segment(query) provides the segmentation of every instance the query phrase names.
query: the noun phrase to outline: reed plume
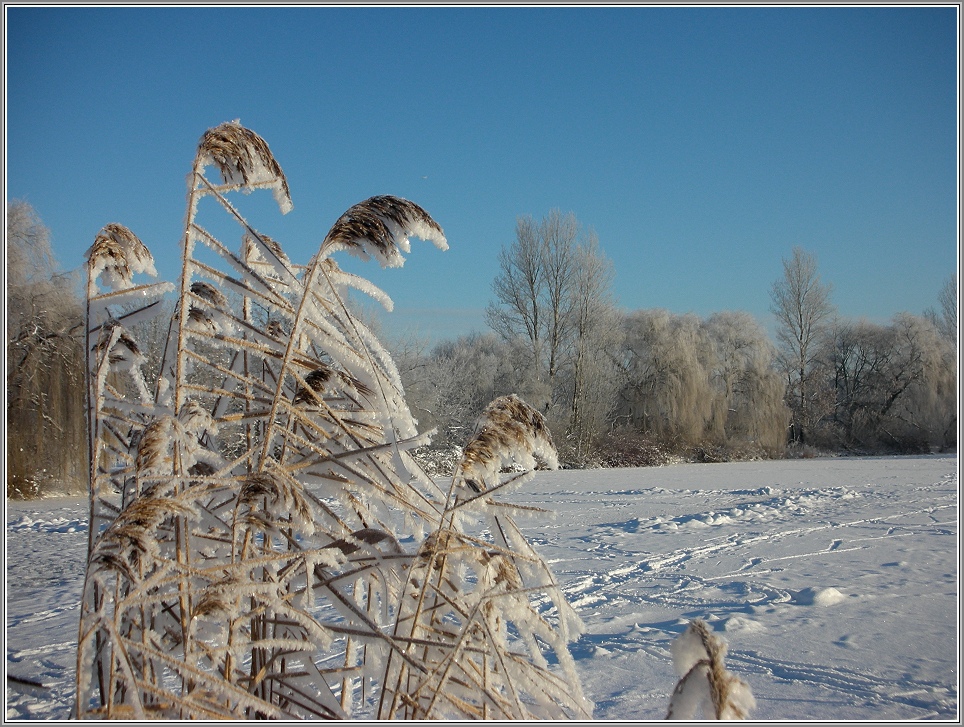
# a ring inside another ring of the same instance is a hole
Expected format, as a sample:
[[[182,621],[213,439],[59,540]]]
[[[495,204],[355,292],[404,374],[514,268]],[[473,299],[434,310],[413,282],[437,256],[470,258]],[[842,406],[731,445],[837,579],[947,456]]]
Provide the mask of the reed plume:
[[[384,267],[399,267],[405,262],[399,251],[410,252],[408,238],[414,235],[431,241],[440,249],[445,250],[448,246],[442,229],[426,211],[413,202],[397,197],[385,195],[370,198],[349,208],[335,223],[326,236],[322,249],[327,254],[339,249],[345,249],[365,259],[371,254]]]
[[[286,212],[292,206],[287,180],[280,166],[262,137],[236,122],[226,122],[204,133],[199,143],[197,155],[202,164],[206,161],[214,162],[220,172],[225,185],[233,185],[250,190],[259,183],[277,183],[280,190],[279,206]]]
[[[558,459],[550,431],[543,415],[534,409],[516,395],[510,394],[496,399],[485,408],[478,420],[474,434],[464,449],[458,472],[463,481],[476,492],[482,492],[494,480],[503,467],[516,464],[526,469],[535,469],[537,457],[549,468],[558,468]]]
[[[85,256],[88,261],[88,275],[92,283],[101,276],[111,289],[119,290],[133,286],[133,275],[142,272],[157,277],[153,257],[142,241],[128,228],[116,223],[111,223],[102,228],[96,237],[93,244],[86,252]]]

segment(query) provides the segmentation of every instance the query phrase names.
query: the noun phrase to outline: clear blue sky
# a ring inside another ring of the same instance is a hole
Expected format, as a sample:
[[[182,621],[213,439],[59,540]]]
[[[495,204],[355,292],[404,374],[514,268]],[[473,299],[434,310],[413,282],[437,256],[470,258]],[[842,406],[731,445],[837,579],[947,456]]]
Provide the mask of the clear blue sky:
[[[566,7],[334,8],[165,7],[95,8],[6,7],[6,199],[27,199],[50,228],[62,267],[77,268],[98,230],[109,221],[127,225],[154,251],[162,278],[176,280],[188,172],[202,132],[235,117],[265,138],[288,176],[295,210],[281,218],[267,193],[240,200],[254,226],[281,241],[293,260],[305,263],[342,211],[373,194],[394,194],[418,202],[443,226],[452,249],[444,253],[417,240],[404,268],[381,272],[374,262],[359,269],[390,293],[398,308],[385,325],[442,338],[482,329],[500,247],[512,242],[518,215],[542,217],[556,207],[594,228],[616,270],[615,293],[623,309],[659,308],[705,315],[724,310],[746,310],[770,328],[769,292],[794,244],[814,253],[843,316],[884,321],[900,311],[919,313],[935,305],[942,282],[958,268],[957,7]]]

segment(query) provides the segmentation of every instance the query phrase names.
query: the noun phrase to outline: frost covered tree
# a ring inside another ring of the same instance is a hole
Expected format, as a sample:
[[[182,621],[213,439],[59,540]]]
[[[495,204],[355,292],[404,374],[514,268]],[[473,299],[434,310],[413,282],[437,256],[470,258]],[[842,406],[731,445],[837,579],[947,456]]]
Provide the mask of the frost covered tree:
[[[546,370],[550,392],[555,393],[554,386],[564,353],[571,339],[574,309],[576,305],[575,277],[577,264],[588,257],[579,255],[578,242],[581,229],[573,213],[563,214],[558,210],[552,210],[540,225],[540,234],[545,284],[544,289],[546,333]]]
[[[558,374],[572,337],[572,315],[575,304],[573,282],[578,259],[577,247],[581,233],[579,224],[572,213],[564,214],[554,209],[538,223],[530,215],[517,219],[516,240],[510,246],[501,248],[499,256],[500,271],[492,285],[495,299],[487,308],[486,315],[490,327],[506,340],[520,339],[526,342],[530,350],[532,365],[545,388],[538,406],[547,410],[552,406]]]
[[[665,442],[681,442],[689,445],[703,442],[712,413],[713,400],[709,370],[701,358],[705,350],[700,319],[694,315],[673,315],[663,309],[632,312],[625,320],[625,335],[620,361],[623,384],[617,411],[636,429]]]
[[[73,276],[59,270],[51,248],[49,232],[31,205],[23,201],[14,201],[7,204],[6,271],[6,310],[7,332],[6,369],[7,403],[6,419],[7,455],[7,495],[18,497],[34,497],[50,491],[71,491],[84,481],[85,417],[82,334],[83,312]]]
[[[462,448],[472,432],[478,414],[491,400],[514,391],[528,401],[533,393],[539,391],[539,384],[532,372],[527,352],[517,341],[504,341],[493,333],[469,335],[437,343],[420,357],[417,364],[411,364],[401,373],[409,404],[422,424],[439,430],[433,441],[433,447]]]
[[[277,241],[254,229],[231,200],[237,191],[271,190],[283,213],[292,208],[287,180],[263,138],[233,121],[211,129],[200,140],[192,169],[182,247],[182,271],[172,315],[161,302],[172,286],[156,280],[152,256],[134,232],[115,223],[104,227],[88,253],[87,351],[90,410],[90,542],[78,641],[77,717],[138,719],[281,718],[585,718],[591,715],[567,647],[582,627],[548,569],[512,519],[525,510],[496,499],[531,477],[536,466],[557,467],[557,454],[543,416],[516,396],[499,397],[484,409],[447,489],[428,477],[411,454],[433,434],[419,431],[406,403],[398,366],[348,302],[348,290],[361,291],[391,309],[390,298],[366,280],[343,271],[333,257],[346,252],[391,267],[401,266],[412,236],[448,247],[441,228],[420,206],[398,197],[377,196],[353,206],[336,221],[307,265],[293,264]],[[158,315],[171,321],[157,377],[149,378],[144,354],[132,332]]]
[[[789,413],[784,402],[785,382],[775,366],[776,353],[763,328],[753,317],[744,312],[727,311],[711,315],[703,323],[707,341],[711,381],[715,392],[711,426],[711,441],[728,446],[757,448],[772,457],[782,455],[786,444],[786,432]]]
[[[946,339],[956,346],[958,338],[958,310],[957,277],[955,273],[947,278],[941,288],[938,295],[938,302],[939,310],[929,309],[925,312],[925,316]]]
[[[835,404],[832,421],[839,433],[840,445],[864,451],[875,451],[881,448],[902,451],[927,451],[933,447],[947,447],[954,440],[956,375],[951,345],[926,318],[899,313],[887,326],[868,322],[842,323],[835,326],[827,356],[832,367]]]
[[[715,448],[757,456],[781,456],[785,446],[787,411],[783,401],[785,385],[775,365],[775,353],[761,326],[748,313],[722,312],[703,320],[694,315],[676,315],[660,309],[632,312],[624,320],[624,336],[619,357],[621,383],[613,417],[638,433],[675,451],[693,451],[700,457],[717,456],[709,451]]]
[[[772,284],[770,292],[771,310],[778,322],[777,337],[788,384],[788,402],[793,413],[793,439],[804,441],[825,413],[813,369],[819,343],[831,323],[835,310],[831,302],[832,285],[821,283],[816,256],[798,247],[794,247],[790,257],[783,260],[783,276]]]
[[[575,458],[578,462],[591,453],[596,441],[605,430],[614,399],[616,378],[616,350],[620,339],[619,318],[611,292],[614,273],[612,263],[601,250],[596,233],[590,229],[585,241],[577,246],[571,287],[572,307],[571,317],[572,339],[569,356],[569,368],[572,383],[567,438],[573,445]]]
[[[527,342],[530,348],[531,359],[541,374],[545,333],[544,291],[546,275],[544,261],[544,242],[541,238],[539,227],[530,216],[517,218],[515,240],[509,248],[502,247],[499,256],[500,273],[492,284],[498,303],[488,306],[486,314],[490,327],[505,339],[521,338]]]

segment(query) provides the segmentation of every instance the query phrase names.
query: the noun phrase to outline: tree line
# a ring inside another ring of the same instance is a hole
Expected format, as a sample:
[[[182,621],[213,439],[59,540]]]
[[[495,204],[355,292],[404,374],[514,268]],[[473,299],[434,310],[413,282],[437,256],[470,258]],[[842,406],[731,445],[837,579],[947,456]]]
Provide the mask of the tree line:
[[[502,248],[486,319],[490,330],[428,345],[408,338],[389,345],[401,373],[407,399],[422,428],[439,430],[426,458],[435,458],[443,470],[472,430],[478,414],[490,400],[513,392],[545,415],[563,461],[573,467],[659,464],[678,459],[706,461],[800,455],[822,451],[917,452],[956,448],[957,277],[948,278],[938,296],[938,307],[917,315],[902,312],[886,324],[843,319],[832,306],[832,286],[822,283],[814,256],[795,247],[769,292],[777,325],[775,343],[756,319],[741,311],[723,311],[703,318],[659,309],[621,311],[611,290],[615,272],[593,229],[582,226],[573,214],[554,210],[541,219],[518,217],[514,240]],[[7,205],[7,496],[33,497],[49,491],[84,488],[87,456],[83,341],[84,311],[73,276],[60,271],[51,251],[49,232],[28,202],[15,201]],[[149,365],[157,366],[166,332],[155,322],[156,331],[140,331]]]
[[[583,228],[573,214],[553,210],[540,221],[526,215],[517,220],[515,240],[502,248],[486,317],[491,331],[442,342],[431,348],[406,343],[395,346],[410,403],[425,425],[438,428],[437,448],[444,449],[463,439],[480,408],[494,396],[515,391],[545,414],[564,460],[571,466],[659,464],[679,458],[698,461],[812,455],[822,451],[914,453],[954,449],[957,443],[957,276],[946,279],[938,297],[939,308],[916,315],[900,312],[887,324],[840,317],[832,302],[832,285],[822,282],[815,256],[797,246],[783,262],[783,275],[768,290],[777,328],[774,342],[756,319],[742,311],[722,311],[703,318],[659,309],[621,311],[612,296],[613,268],[592,228]]]
[[[939,292],[939,312],[931,307],[921,316],[898,312],[888,324],[840,318],[831,302],[832,286],[821,281],[814,256],[797,247],[784,262],[784,274],[771,288],[772,309],[779,323],[777,367],[785,377],[785,400],[790,411],[790,444],[867,452],[923,452],[956,448],[957,416],[956,384],[958,323],[956,275],[947,279]]]

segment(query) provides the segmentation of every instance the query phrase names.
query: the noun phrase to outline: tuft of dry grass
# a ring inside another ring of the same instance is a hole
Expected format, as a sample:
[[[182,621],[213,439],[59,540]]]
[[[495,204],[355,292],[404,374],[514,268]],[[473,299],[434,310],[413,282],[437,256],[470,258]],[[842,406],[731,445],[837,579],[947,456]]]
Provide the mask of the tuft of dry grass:
[[[681,677],[674,690],[665,719],[694,719],[698,710],[702,710],[704,718],[725,719],[746,719],[755,705],[749,686],[725,667],[724,659],[727,649],[725,642],[713,634],[702,618],[690,622],[686,630],[673,644],[674,665]]]

